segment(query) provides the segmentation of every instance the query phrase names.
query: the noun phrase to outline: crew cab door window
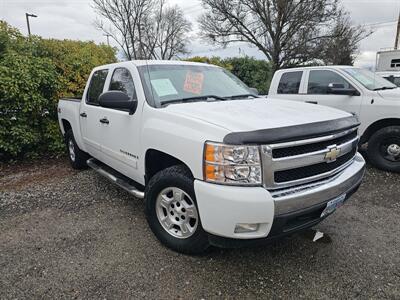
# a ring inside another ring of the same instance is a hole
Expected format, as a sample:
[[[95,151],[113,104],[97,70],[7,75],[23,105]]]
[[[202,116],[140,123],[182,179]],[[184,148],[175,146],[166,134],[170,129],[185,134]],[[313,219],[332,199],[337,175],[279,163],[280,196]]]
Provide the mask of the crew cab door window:
[[[108,72],[108,70],[98,70],[97,72],[96,70],[92,76],[89,86],[86,98],[86,102],[89,104],[93,104],[98,105],[98,98],[103,91]]]
[[[304,97],[304,101],[308,103],[316,104],[334,107],[351,113],[360,114],[360,110],[363,97],[356,95],[348,95],[332,94],[330,91],[329,84],[333,84],[336,88],[353,88],[351,84],[343,77],[338,73],[328,70],[310,70],[309,72],[307,88],[307,93]]]
[[[353,88],[343,77],[336,73],[332,71],[324,70],[312,70],[309,74],[308,86],[307,93],[310,94],[329,94],[329,84],[337,84],[344,88]]]
[[[136,93],[134,83],[131,74],[129,70],[125,68],[118,68],[116,69],[115,69],[110,82],[109,90],[116,90],[124,92],[128,95],[130,99],[135,99],[136,97]]]
[[[277,93],[280,94],[298,94],[299,92],[302,77],[303,73],[302,71],[296,71],[292,72],[287,72],[283,74],[282,73],[278,87]]]

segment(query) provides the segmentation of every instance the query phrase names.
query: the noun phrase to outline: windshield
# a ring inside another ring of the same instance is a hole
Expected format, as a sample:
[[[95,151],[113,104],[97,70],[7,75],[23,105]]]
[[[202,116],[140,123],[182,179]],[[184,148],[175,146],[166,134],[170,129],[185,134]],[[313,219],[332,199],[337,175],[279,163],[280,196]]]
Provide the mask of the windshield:
[[[372,72],[368,70],[359,68],[348,68],[343,70],[360,83],[365,87],[370,90],[375,90],[392,89],[397,87],[393,84],[387,80]]]
[[[233,75],[224,69],[210,66],[202,66],[185,64],[181,65],[153,65],[141,66],[138,68],[144,87],[147,99],[152,99],[149,103],[156,107],[160,107],[164,104],[192,102],[197,101],[214,101],[233,100],[233,99],[254,97],[254,91],[250,90],[246,85]]]

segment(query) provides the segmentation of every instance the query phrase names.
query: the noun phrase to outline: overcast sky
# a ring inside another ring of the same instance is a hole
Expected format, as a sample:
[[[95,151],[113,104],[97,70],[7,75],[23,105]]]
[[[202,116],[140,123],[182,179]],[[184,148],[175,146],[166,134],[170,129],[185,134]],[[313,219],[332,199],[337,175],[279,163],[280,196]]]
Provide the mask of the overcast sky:
[[[91,6],[92,0],[0,0],[0,18],[18,28],[25,34],[27,33],[25,12],[37,14],[39,18],[31,19],[31,32],[46,38],[92,40],[98,43],[106,41],[106,37],[92,25],[97,17]],[[342,0],[343,5],[349,12],[354,24],[365,24],[375,32],[360,44],[360,52],[355,65],[367,67],[374,65],[375,61],[375,52],[383,48],[389,48],[394,46],[396,27],[396,21],[399,15],[400,7],[400,0]],[[216,46],[199,43],[194,34],[190,47],[191,55],[226,56],[246,55],[265,58],[258,50],[242,45],[231,46],[223,50],[215,50]],[[195,25],[197,17],[203,12],[199,0],[168,0],[172,4],[178,4],[184,11],[188,19]]]

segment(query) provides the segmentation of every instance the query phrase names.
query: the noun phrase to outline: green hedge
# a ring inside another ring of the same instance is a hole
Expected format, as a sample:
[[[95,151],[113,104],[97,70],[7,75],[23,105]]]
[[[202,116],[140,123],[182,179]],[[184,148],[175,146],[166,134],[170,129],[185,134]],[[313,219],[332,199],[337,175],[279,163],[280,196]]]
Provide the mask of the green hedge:
[[[64,151],[64,147],[57,121],[57,114],[56,110],[59,97],[74,96],[81,94],[91,69],[96,66],[116,61],[114,48],[103,45],[97,45],[92,42],[48,39],[42,39],[38,37],[26,38],[16,29],[9,26],[6,22],[0,21],[0,161],[6,161],[48,155],[57,155]]]

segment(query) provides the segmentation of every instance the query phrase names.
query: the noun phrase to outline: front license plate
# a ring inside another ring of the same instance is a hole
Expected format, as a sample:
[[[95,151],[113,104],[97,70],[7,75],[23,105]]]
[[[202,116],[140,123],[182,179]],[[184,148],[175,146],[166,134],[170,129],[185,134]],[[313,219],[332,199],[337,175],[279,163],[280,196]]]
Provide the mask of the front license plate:
[[[344,194],[328,202],[326,207],[323,212],[322,212],[320,217],[324,217],[332,213],[338,208],[343,205],[343,203],[346,197],[346,194]]]

